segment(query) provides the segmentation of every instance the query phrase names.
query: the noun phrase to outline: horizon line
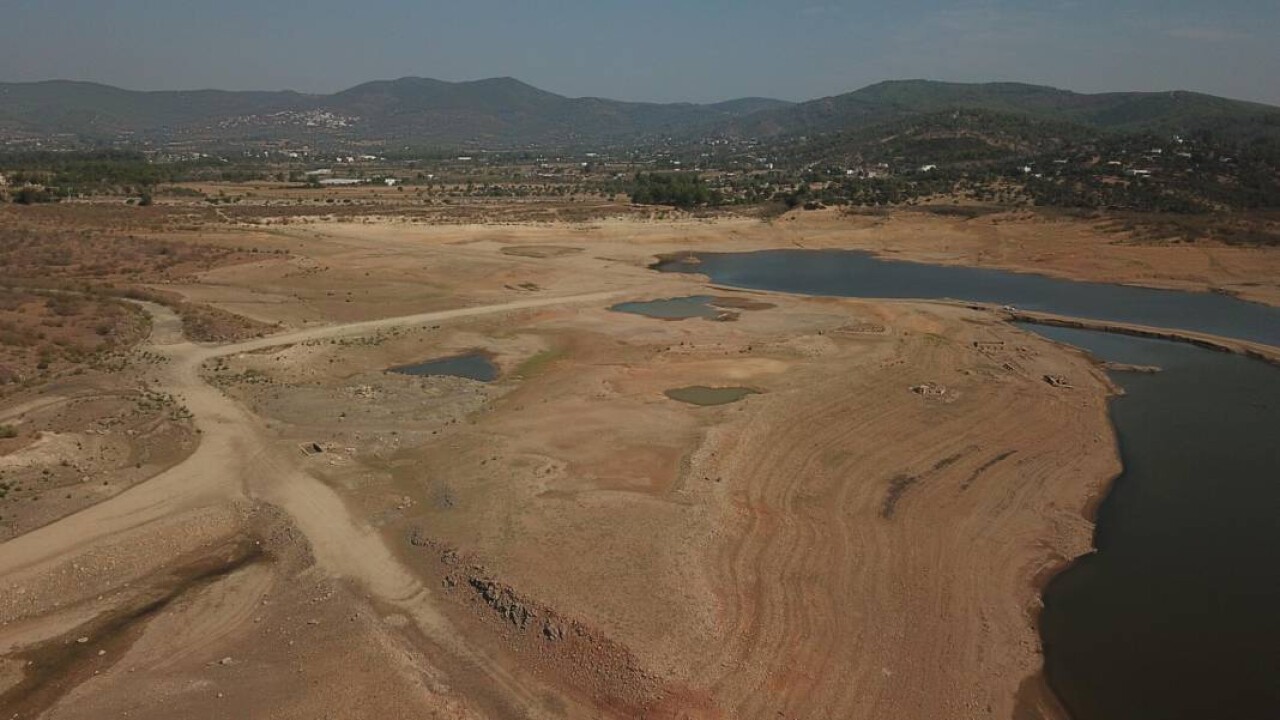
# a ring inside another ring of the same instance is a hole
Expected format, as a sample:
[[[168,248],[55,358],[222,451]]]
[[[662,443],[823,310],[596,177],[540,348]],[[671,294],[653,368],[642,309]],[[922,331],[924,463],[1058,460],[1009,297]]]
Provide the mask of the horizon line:
[[[634,100],[598,95],[568,95],[533,84],[511,75],[503,75],[461,80],[448,80],[420,75],[406,75],[394,78],[373,78],[328,92],[309,92],[287,88],[265,89],[235,89],[212,87],[153,89],[142,89],[93,80],[56,77],[33,80],[0,80],[0,85],[32,85],[58,83],[94,85],[134,93],[190,93],[209,92],[232,93],[288,93],[311,97],[331,97],[371,83],[390,83],[408,80],[427,80],[452,85],[466,85],[498,80],[513,81],[534,89],[571,100],[595,99],[634,104],[673,105],[685,104],[705,106],[752,99],[798,104],[842,96],[884,84],[922,82],[946,85],[978,86],[989,85],[1018,85],[1052,90],[1086,96],[1117,94],[1143,94],[1152,95],[1184,93],[1201,95],[1280,109],[1280,104],[1221,95],[1208,92],[1175,88],[1158,90],[1113,90],[1087,92],[1046,84],[1017,80],[958,81],[925,78],[902,78],[882,80],[839,92],[798,100],[779,98],[766,95],[744,95],[709,101],[687,100],[658,101],[654,100]]]

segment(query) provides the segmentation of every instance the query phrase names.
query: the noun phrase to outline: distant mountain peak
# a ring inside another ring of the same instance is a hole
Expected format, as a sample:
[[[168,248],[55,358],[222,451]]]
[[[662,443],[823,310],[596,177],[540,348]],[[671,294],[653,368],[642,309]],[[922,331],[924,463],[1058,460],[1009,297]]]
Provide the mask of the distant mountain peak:
[[[965,83],[914,79],[884,81],[847,93],[774,110],[766,110],[736,119],[726,125],[726,133],[744,136],[760,136],[849,130],[917,115],[956,109],[989,111],[1076,124],[1101,130],[1187,132],[1199,129],[1224,128],[1247,135],[1275,135],[1280,124],[1280,108],[1226,99],[1187,91],[1084,94],[1046,86],[1014,82]]]
[[[86,144],[101,142],[257,143],[283,139],[325,144],[388,142],[444,146],[481,143],[497,146],[629,142],[648,137],[695,133],[724,120],[783,104],[778,101],[743,99],[714,105],[635,103],[596,98],[567,98],[508,76],[453,82],[415,75],[367,82],[327,95],[302,95],[291,92],[237,92],[203,91],[136,92],[93,83],[57,82],[0,84],[0,138],[76,137]]]

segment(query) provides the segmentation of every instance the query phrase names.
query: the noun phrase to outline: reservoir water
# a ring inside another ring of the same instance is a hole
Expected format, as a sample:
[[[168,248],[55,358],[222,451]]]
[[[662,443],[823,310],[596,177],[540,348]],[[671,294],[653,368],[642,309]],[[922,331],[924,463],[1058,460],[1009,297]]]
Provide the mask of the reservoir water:
[[[1177,343],[1071,329],[1025,326],[1046,337],[1086,349],[1105,361],[1162,367],[1159,373],[1112,373],[1127,394],[1112,400],[1111,411],[1125,469],[1098,510],[1094,553],[1080,559],[1048,584],[1040,625],[1049,684],[1076,720],[1250,719],[1276,716],[1280,703],[1280,370],[1257,361]],[[718,284],[817,295],[981,301],[1072,316],[1199,331],[1280,346],[1280,310],[1223,296],[1074,282],[991,270],[882,261],[862,252],[773,251],[756,253],[699,255],[696,262],[666,261],[657,270],[704,273]]]
[[[1280,309],[1239,300],[1222,294],[1171,291],[1098,283],[1077,282],[1036,275],[956,266],[942,266],[882,260],[862,251],[832,251],[779,250],[744,253],[707,253],[690,260],[685,256],[656,264],[655,269],[665,272],[691,272],[705,274],[715,283],[729,286],[805,294],[883,298],[913,298],[950,299],[1011,305],[1024,309],[1088,318],[1196,331],[1280,346]]]
[[[1104,360],[1162,367],[1161,373],[1111,373],[1126,393],[1110,402],[1125,469],[1098,510],[1094,552],[1051,580],[1045,591],[1041,625],[1049,684],[1076,720],[1117,718],[1177,720],[1183,718],[1249,719],[1275,716],[1280,709],[1280,370],[1257,361],[1171,342],[1060,328],[1030,327],[1042,335],[1083,348]]]

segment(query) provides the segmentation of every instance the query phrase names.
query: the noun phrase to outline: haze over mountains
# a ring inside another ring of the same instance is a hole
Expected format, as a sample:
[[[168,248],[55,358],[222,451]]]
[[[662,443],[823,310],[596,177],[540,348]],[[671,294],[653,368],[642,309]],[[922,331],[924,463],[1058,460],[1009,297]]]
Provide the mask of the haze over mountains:
[[[642,137],[710,129],[727,120],[788,105],[783,101],[749,98],[709,105],[636,103],[594,98],[566,98],[506,77],[455,83],[425,78],[403,78],[398,80],[369,82],[331,95],[310,95],[293,92],[166,91],[137,92],[91,83],[60,81],[0,85],[0,134],[29,136],[67,134],[89,141],[117,139],[126,135],[157,142],[189,140],[238,141],[289,139],[302,142],[349,141],[379,141],[393,144],[459,146],[472,142],[509,146],[626,142]]]
[[[963,84],[917,80],[884,82],[849,93],[796,104],[763,98],[746,98],[713,104],[628,102],[597,98],[567,98],[506,77],[455,83],[413,77],[366,83],[328,96],[291,92],[174,91],[140,92],[91,83],[64,81],[0,84],[0,140],[12,142],[55,137],[75,143],[201,143],[228,144],[288,141],[318,145],[360,144],[416,147],[621,145],[665,139],[686,140],[707,137],[750,138],[847,131],[941,112],[967,110],[1016,115],[1103,130],[1187,133],[1206,130],[1243,139],[1280,136],[1280,108],[1188,92],[1083,94],[1046,87],[1011,83]]]

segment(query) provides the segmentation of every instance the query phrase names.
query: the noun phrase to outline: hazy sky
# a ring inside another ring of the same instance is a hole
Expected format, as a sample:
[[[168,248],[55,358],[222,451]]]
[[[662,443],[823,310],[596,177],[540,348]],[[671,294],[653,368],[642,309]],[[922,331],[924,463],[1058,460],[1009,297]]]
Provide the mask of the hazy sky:
[[[0,79],[13,81],[58,78],[93,80],[136,89],[283,89],[328,93],[367,80],[415,75],[454,80],[510,75],[556,93],[657,101],[713,101],[755,94],[797,100],[843,92],[885,79],[924,78],[961,81],[1012,80],[1048,84],[1080,91],[1186,89],[1280,104],[1280,0],[816,0],[812,2],[699,0],[458,0],[454,2],[395,0],[114,0],[3,0],[0,4]]]

